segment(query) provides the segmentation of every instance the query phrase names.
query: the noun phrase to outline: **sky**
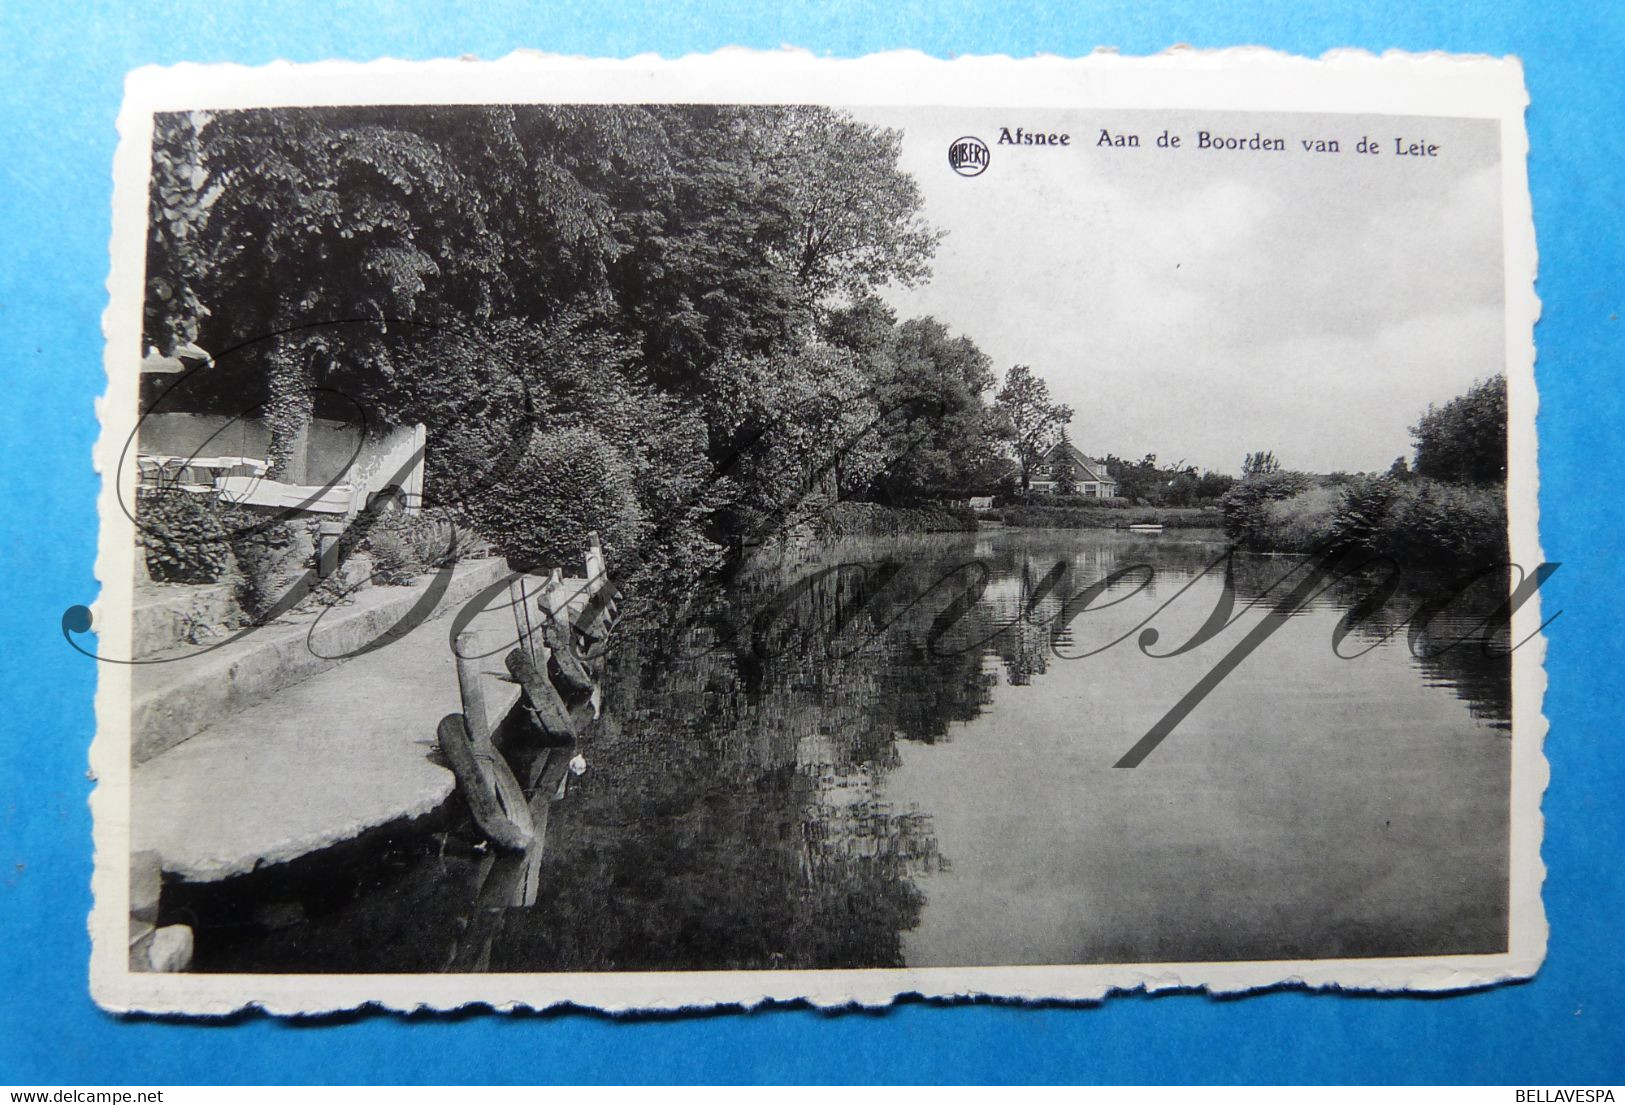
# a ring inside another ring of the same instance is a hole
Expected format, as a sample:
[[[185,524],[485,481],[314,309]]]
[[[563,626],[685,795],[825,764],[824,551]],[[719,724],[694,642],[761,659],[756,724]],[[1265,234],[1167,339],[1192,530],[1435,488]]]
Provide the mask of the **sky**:
[[[1271,449],[1286,467],[1322,472],[1383,470],[1412,449],[1408,428],[1430,403],[1444,403],[1505,366],[1499,136],[1493,121],[1365,116],[952,108],[854,110],[859,119],[904,130],[901,166],[919,181],[926,220],[946,231],[927,284],[882,292],[902,318],[929,314],[980,345],[1001,375],[1014,363],[1028,363],[1075,412],[1070,437],[1086,454],[1157,458],[1235,474],[1248,451]],[[962,135],[978,136],[991,147],[987,171],[967,179],[949,168],[947,148]],[[1284,138],[1284,153],[1199,149],[1200,132]],[[1071,135],[1068,147],[999,146],[1000,127]],[[1396,156],[1395,138],[1435,145],[1435,156]],[[1100,130],[1139,136],[1139,148],[1100,147]],[[1337,139],[1340,153],[1306,152],[1305,140]],[[1355,152],[1364,137],[1377,140],[1379,155]],[[1155,144],[1164,131],[1183,140],[1178,149]]]

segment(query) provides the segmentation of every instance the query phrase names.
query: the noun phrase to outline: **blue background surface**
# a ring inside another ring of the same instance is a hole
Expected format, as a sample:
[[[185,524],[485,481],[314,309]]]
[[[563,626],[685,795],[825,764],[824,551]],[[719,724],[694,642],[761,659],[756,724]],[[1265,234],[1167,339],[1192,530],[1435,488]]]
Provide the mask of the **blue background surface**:
[[[1045,4],[976,8],[962,4],[695,5],[478,3],[460,17],[432,3],[291,3],[270,14],[221,2],[65,5],[13,1],[0,8],[0,442],[4,724],[0,732],[0,1083],[89,1083],[734,1080],[853,1081],[1485,1081],[1525,1083],[1625,1082],[1621,759],[1617,718],[1621,589],[1613,569],[1620,536],[1622,207],[1621,16],[1611,5],[1364,3],[1357,12],[1308,11],[1301,0],[1263,4]],[[932,53],[1082,54],[1101,44],[1146,54],[1181,41],[1206,47],[1256,43],[1310,56],[1338,46],[1519,54],[1526,67],[1543,320],[1538,325],[1543,547],[1562,567],[1545,590],[1551,626],[1545,897],[1553,929],[1548,962],[1534,982],[1443,999],[1278,992],[1222,1001],[1199,995],[1126,996],[1085,1008],[907,1004],[885,1013],[791,1010],[635,1019],[586,1014],[419,1016],[364,1014],[304,1024],[251,1015],[226,1025],[114,1018],[87,998],[90,831],[86,753],[93,727],[94,664],[68,649],[57,628],[64,607],[93,599],[97,480],[89,466],[99,396],[114,126],[125,71],[145,63],[502,55],[517,47],[610,56],[795,45],[843,57],[905,46]]]

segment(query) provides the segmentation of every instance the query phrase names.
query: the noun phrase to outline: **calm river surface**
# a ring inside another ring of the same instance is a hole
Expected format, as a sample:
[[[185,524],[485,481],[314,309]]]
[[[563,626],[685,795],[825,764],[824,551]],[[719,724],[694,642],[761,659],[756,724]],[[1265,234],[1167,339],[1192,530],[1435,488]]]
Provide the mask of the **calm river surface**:
[[[1333,652],[1334,631],[1362,589],[1333,586],[1261,644],[1132,770],[1112,766],[1263,617],[1242,607],[1296,565],[1292,558],[1238,556],[1230,572],[1239,616],[1217,637],[1181,655],[1153,659],[1137,644],[1142,624],[1160,631],[1151,653],[1170,652],[1207,620],[1225,589],[1223,570],[1203,571],[1226,550],[1217,536],[991,529],[971,534],[842,542],[758,559],[671,634],[624,632],[607,679],[602,715],[581,736],[589,768],[552,807],[534,904],[493,900],[492,865],[452,819],[389,830],[345,853],[256,880],[227,899],[184,901],[178,918],[198,924],[198,970],[564,970],[975,965],[1355,956],[1499,951],[1505,942],[1509,796],[1508,665],[1469,645],[1419,659],[1403,631],[1384,639],[1421,601],[1403,591],[1369,618]],[[1136,568],[1069,622],[1061,603],[1106,575]],[[1467,622],[1448,615],[1434,622],[1433,642]]]

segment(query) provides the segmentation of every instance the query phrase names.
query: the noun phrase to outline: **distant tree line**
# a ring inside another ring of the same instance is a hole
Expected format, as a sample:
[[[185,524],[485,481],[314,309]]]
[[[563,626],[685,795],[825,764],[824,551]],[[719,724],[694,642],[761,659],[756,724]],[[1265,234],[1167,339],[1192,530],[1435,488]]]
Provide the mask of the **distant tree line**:
[[[1507,457],[1506,383],[1503,375],[1478,381],[1464,394],[1441,406],[1430,406],[1411,429],[1415,452],[1414,466],[1401,456],[1382,474],[1313,474],[1284,468],[1271,452],[1248,453],[1242,478],[1222,499],[1227,532],[1246,547],[1298,551],[1345,548],[1392,558],[1406,565],[1437,565],[1475,569],[1506,561],[1508,545],[1505,488]]]
[[[1109,454],[1103,460],[1118,484],[1120,496],[1136,503],[1156,506],[1187,507],[1217,502],[1235,482],[1235,478],[1226,474],[1199,469],[1182,461],[1171,464],[1159,463],[1157,454],[1151,453],[1133,461]]]
[[[1507,466],[1507,396],[1505,376],[1498,375],[1475,383],[1466,393],[1440,407],[1430,406],[1411,429],[1415,450],[1415,474],[1427,478],[1461,484],[1488,485],[1505,482]]]

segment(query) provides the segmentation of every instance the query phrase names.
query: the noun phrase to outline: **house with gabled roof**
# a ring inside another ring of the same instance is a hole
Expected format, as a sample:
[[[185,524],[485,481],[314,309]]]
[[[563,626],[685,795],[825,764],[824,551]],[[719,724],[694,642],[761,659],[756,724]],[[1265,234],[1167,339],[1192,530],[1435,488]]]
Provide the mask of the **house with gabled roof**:
[[[1076,495],[1085,497],[1108,498],[1119,496],[1118,485],[1103,461],[1088,457],[1069,442],[1061,441],[1050,448],[1034,468],[1030,481],[1030,491],[1040,493],[1055,493],[1065,471],[1070,468]]]

